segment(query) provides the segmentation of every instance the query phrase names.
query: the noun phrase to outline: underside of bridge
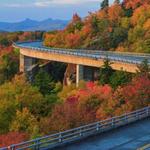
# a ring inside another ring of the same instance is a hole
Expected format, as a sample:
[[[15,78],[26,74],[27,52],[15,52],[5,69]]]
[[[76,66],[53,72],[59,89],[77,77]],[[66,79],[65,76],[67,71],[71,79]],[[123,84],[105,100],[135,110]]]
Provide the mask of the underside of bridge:
[[[78,85],[81,80],[88,81],[93,81],[98,80],[99,70],[99,68],[87,66],[80,65],[76,65],[76,83],[77,87]]]
[[[67,72],[66,70],[66,75],[63,76],[67,79],[64,82],[65,85],[68,85],[72,83],[76,83],[77,87],[78,86],[80,81],[82,80],[87,81],[94,81],[98,79],[98,76],[99,68],[95,67],[85,66],[77,64],[68,64],[68,66],[72,69]],[[37,65],[38,59],[22,55],[21,53],[20,55],[20,72],[25,72],[28,76],[28,78],[31,82],[32,80],[34,75],[37,71],[38,66]]]

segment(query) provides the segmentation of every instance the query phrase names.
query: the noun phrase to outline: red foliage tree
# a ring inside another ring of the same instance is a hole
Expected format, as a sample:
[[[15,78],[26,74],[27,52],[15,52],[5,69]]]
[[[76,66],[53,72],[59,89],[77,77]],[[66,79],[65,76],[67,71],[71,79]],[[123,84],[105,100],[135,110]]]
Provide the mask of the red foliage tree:
[[[80,126],[84,124],[86,124],[94,121],[94,115],[91,113],[83,109],[80,109],[78,106],[78,98],[76,97],[69,97],[65,103],[61,105],[57,105],[54,109],[52,113],[52,115],[49,121],[49,122],[51,126],[51,130],[56,131],[62,131],[68,129],[69,129]]]
[[[119,87],[109,99],[105,99],[107,100],[101,105],[100,106],[96,113],[96,117],[101,120],[104,119],[111,117],[116,116],[129,112],[145,107],[149,105],[150,105],[150,79],[146,76],[141,76],[133,79],[133,81],[127,85],[123,86],[124,87]]]
[[[13,47],[10,46],[5,48],[0,48],[0,56],[11,53],[13,51]]]
[[[141,76],[133,79],[133,81],[129,84],[125,86],[120,89],[117,90],[114,95],[114,98],[117,99],[117,104],[118,108],[115,111],[115,115],[118,115],[123,113],[132,111],[149,105],[150,103],[150,79],[146,76]]]
[[[67,48],[78,48],[81,44],[81,38],[79,34],[75,34],[71,33],[67,35],[66,38],[66,44]]]
[[[7,134],[0,135],[0,147],[7,147],[13,144],[16,144],[27,140],[28,139],[28,135],[25,133],[14,132],[10,132]]]

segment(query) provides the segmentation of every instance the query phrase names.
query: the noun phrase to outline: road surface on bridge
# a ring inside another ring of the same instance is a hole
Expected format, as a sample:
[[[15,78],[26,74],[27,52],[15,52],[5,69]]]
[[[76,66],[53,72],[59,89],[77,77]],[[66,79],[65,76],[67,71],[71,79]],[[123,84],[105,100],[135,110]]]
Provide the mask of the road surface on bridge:
[[[55,150],[136,150],[140,148],[144,147],[144,145],[149,145],[150,141],[150,118],[149,118],[142,120],[126,126],[118,128],[114,130],[103,133],[99,135],[90,137],[81,141],[79,141],[63,147],[55,148]],[[149,150],[149,147],[148,149],[146,148],[145,150]],[[145,149],[141,149],[143,150]]]
[[[79,56],[94,58],[98,59],[102,59],[107,58],[113,61],[117,61],[130,63],[135,64],[139,64],[145,59],[147,59],[150,65],[150,54],[141,54],[123,53],[119,53],[108,51],[89,50],[73,49],[55,48],[50,48],[43,46],[42,42],[25,42],[23,43],[18,43],[14,44],[21,48],[27,48],[35,50],[45,51],[50,52],[54,51],[57,52],[61,54],[67,54]]]

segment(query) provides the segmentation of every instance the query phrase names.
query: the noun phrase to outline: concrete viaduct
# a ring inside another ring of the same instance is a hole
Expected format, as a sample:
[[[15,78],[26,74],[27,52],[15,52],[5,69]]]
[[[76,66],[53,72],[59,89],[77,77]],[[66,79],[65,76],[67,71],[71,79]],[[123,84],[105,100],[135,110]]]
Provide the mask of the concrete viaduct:
[[[39,42],[30,42],[14,43],[13,46],[20,49],[20,72],[26,72],[27,69],[36,63],[36,59],[41,59],[59,62],[62,62],[72,64],[76,64],[76,83],[78,86],[79,81],[85,78],[83,76],[84,70],[84,66],[94,67],[98,68],[103,66],[103,63],[104,59],[108,58],[112,63],[112,68],[116,70],[124,70],[128,72],[134,73],[138,70],[137,65],[141,63],[144,59],[147,59],[150,64],[150,55],[148,54],[125,53],[119,52],[121,53],[112,52],[108,52],[92,50],[71,49],[57,48],[50,48],[43,46],[41,41],[37,41]],[[87,73],[90,74],[90,72]]]

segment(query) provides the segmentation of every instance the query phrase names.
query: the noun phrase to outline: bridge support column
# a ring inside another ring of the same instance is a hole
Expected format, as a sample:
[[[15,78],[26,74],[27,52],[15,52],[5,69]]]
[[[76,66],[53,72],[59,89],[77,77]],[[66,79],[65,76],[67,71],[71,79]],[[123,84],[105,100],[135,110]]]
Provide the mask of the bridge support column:
[[[21,73],[22,72],[27,72],[27,71],[32,65],[36,64],[36,59],[31,57],[23,56],[25,55],[20,54],[20,69],[19,67]]]
[[[81,65],[76,65],[76,84],[77,88],[79,85],[79,81],[82,80],[83,80],[83,66]]]
[[[19,68],[20,72],[24,72],[25,70],[25,59],[24,61],[25,57],[24,59],[25,56],[21,54],[20,55],[20,64]]]

